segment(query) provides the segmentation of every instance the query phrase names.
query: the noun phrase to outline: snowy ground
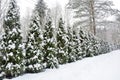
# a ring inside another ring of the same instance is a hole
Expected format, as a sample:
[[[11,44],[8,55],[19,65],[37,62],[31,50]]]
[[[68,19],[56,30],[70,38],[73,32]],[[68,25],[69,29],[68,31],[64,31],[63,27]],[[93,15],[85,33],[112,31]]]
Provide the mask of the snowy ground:
[[[78,61],[77,62],[64,65],[60,66],[60,68],[58,69],[46,70],[45,72],[34,74],[28,74],[12,79],[13,80],[120,80],[120,50],[116,50],[118,51],[114,51],[110,53],[101,55],[96,57],[88,58]],[[8,79],[3,79],[6,80]]]

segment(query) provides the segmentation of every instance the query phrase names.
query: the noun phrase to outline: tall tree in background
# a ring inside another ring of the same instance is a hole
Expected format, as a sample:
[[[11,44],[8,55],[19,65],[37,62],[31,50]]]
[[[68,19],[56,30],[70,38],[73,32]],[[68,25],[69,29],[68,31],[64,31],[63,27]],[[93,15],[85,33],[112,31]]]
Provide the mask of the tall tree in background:
[[[96,27],[95,14],[95,6],[94,8],[95,4],[94,0],[90,0],[89,4],[90,6],[90,19],[89,17],[90,21],[90,25],[91,23],[90,29],[93,34],[96,35]]]
[[[22,46],[22,39],[21,35],[20,22],[20,16],[19,9],[15,0],[10,0],[9,7],[8,11],[7,12],[6,16],[4,20],[3,26],[4,30],[4,34],[2,38],[1,49],[1,51],[3,58],[2,64],[4,65],[3,68],[3,72],[4,72],[6,77],[11,78],[9,77],[17,76],[22,73],[24,69],[23,68],[22,59],[23,61]]]
[[[1,16],[1,3],[2,5],[1,0],[0,1],[0,18]]]
[[[38,0],[38,2],[36,6],[36,8],[35,8],[38,13],[38,14],[40,17],[39,22],[41,26],[44,26],[45,22],[45,19],[46,11],[45,11],[47,8],[45,3],[44,0]]]
[[[32,16],[30,15],[35,13],[31,13],[30,8],[27,8],[27,12],[26,16],[22,17],[21,18],[21,26],[23,37],[23,41],[27,41],[26,40],[29,30],[29,28]]]
[[[42,46],[43,36],[41,32],[41,28],[40,30],[41,25],[39,24],[39,20],[38,20],[40,16],[38,15],[37,17],[37,12],[31,22],[30,27],[30,28],[27,38],[26,47],[25,45],[26,50],[25,61],[25,65],[26,69],[25,67],[27,73],[34,73],[42,71],[44,67],[43,64],[43,55],[42,48],[43,50]]]
[[[77,20],[79,21],[74,24],[78,26],[79,25],[83,27],[84,29],[85,27],[95,35],[96,33],[96,26],[100,25],[99,24],[99,22],[101,22],[103,18],[108,17],[110,15],[112,15],[116,13],[117,12],[119,11],[111,8],[113,6],[113,2],[107,0],[101,1],[103,0],[70,0],[69,5],[69,7],[75,10],[76,15],[74,17],[80,20]],[[88,27],[89,25],[90,27],[90,28]]]
[[[51,16],[54,26],[55,24],[56,30],[59,26],[58,27],[59,24],[59,20],[62,16],[62,12],[61,14],[62,8],[61,6],[57,1],[55,7],[54,6],[51,10]]]
[[[1,26],[3,26],[3,22],[5,15],[5,14],[7,11],[9,5],[8,1],[9,2],[8,0],[0,0],[0,33],[1,35],[3,31],[3,27]]]

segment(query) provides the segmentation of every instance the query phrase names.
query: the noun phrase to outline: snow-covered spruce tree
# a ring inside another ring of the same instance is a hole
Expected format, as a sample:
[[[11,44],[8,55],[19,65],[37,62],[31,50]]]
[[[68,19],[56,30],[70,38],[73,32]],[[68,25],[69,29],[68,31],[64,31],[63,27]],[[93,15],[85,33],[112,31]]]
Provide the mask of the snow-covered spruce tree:
[[[43,49],[42,45],[43,39],[43,35],[42,35],[40,27],[41,27],[41,26],[38,21],[39,21],[39,15],[37,15],[37,11],[34,17],[31,21],[30,25],[30,29],[27,37],[27,41],[25,46],[26,50],[25,61],[25,65],[26,73],[36,73],[42,71],[43,71],[44,66],[43,65],[43,54],[42,49]]]
[[[110,47],[108,43],[109,42],[106,42],[102,40],[100,41],[99,54],[103,54],[109,52],[110,52]]]
[[[56,39],[57,37],[57,50],[58,54],[57,52],[57,57],[59,64],[63,64],[68,63],[68,53],[67,49],[68,51],[67,46],[67,42],[68,42],[67,38],[67,34],[64,28],[65,28],[62,18],[60,18],[58,28],[57,35]]]
[[[67,43],[66,41],[66,46],[64,47],[67,47],[67,55],[66,55],[68,59],[68,63],[73,62],[82,58],[81,56],[82,52],[81,48],[80,44],[81,46],[79,38],[75,30],[74,31],[72,27],[68,27],[68,30],[66,38],[68,39],[66,39]]]
[[[5,74],[5,77],[9,78],[20,75],[23,71],[23,65],[22,63],[23,57],[21,45],[22,45],[22,39],[21,34],[20,23],[19,19],[20,19],[19,9],[15,0],[10,0],[9,7],[9,8],[7,12],[6,16],[4,20],[3,26],[4,30],[4,35],[2,36],[1,49],[2,50],[0,50],[3,57],[2,64],[3,65],[2,68],[3,66],[2,70]]]
[[[68,48],[69,62],[71,62],[82,59],[82,57],[86,55],[86,50],[85,52],[86,47],[86,43],[84,42],[87,42],[87,37],[85,33],[84,33],[82,29],[80,29],[74,30],[73,28],[69,27],[68,32]],[[79,30],[79,32],[77,35],[77,30]]]
[[[90,34],[88,34],[88,48],[86,54],[87,52],[86,57],[91,57],[97,55],[99,55],[99,45],[98,40],[95,38],[96,37]]]
[[[100,55],[99,48],[100,50],[100,40],[96,37],[94,35],[93,44],[94,44],[93,48],[95,51],[94,52],[94,56]]]
[[[81,28],[79,33],[81,45],[80,44],[82,51],[82,55],[83,59],[85,57],[91,57],[99,54],[99,46],[100,46],[99,42],[95,36],[87,32],[86,32],[82,29]]]
[[[105,45],[106,49],[106,53],[110,52],[110,47],[108,42],[105,42],[106,47]]]
[[[81,54],[80,54],[83,59],[87,54],[87,51],[89,46],[88,45],[88,39],[87,35],[83,29],[81,28],[80,27],[79,34],[80,45],[81,43],[80,48],[81,46]]]
[[[77,33],[74,29],[73,31],[73,48],[74,58],[75,56],[76,60],[78,60],[82,59],[81,53],[82,54],[81,44]],[[79,29],[78,28],[78,30],[79,30]]]
[[[44,42],[44,46],[42,47],[44,47],[43,51],[44,57],[44,63],[46,64],[46,68],[57,68],[58,66],[57,53],[55,39],[53,32],[52,23],[51,19],[48,19],[50,20],[46,23],[43,34]]]
[[[4,66],[4,63],[5,61],[3,57],[4,57],[2,53],[1,52],[3,51],[0,51],[0,80],[2,80],[5,74],[3,70]],[[2,39],[3,34],[1,34],[0,37],[0,50],[2,50],[2,45],[1,45],[3,40]]]
[[[68,63],[75,61],[75,59],[73,55],[72,56],[73,48],[73,41],[72,43],[73,39],[72,41],[73,35],[72,28],[70,27],[68,27],[67,37],[68,41],[67,45],[68,51]]]

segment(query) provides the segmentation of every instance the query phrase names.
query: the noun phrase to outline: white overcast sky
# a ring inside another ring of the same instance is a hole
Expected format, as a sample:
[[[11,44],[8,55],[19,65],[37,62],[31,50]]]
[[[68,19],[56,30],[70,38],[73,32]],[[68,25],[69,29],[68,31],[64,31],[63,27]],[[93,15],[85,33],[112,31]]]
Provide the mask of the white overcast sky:
[[[26,13],[26,12],[30,11],[29,12],[33,9],[34,9],[34,6],[37,1],[38,0],[17,0],[18,2],[19,7],[20,6],[21,15],[24,17]],[[44,0],[49,8],[51,8],[55,6],[57,2],[58,3],[63,7],[65,6],[65,4],[70,0]]]
[[[21,15],[23,16],[27,13],[25,12],[31,11],[34,7],[35,2],[37,2],[37,0],[16,0],[18,1],[18,5],[20,5]],[[47,4],[49,8],[50,6],[50,8],[55,6],[55,5],[57,1],[64,9],[65,4],[70,0],[44,0]],[[116,9],[117,7],[120,11],[120,1],[118,0],[111,0],[114,2],[115,6]]]
[[[117,7],[120,11],[120,0],[112,0],[114,2],[116,9]]]

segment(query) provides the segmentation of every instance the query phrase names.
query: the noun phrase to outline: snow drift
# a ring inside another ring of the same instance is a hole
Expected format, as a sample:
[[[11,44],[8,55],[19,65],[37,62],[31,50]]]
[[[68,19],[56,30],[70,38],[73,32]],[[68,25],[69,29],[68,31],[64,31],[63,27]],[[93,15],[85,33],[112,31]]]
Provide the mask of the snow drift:
[[[107,54],[104,54],[99,56],[88,58],[72,63],[64,65],[61,65],[60,68],[56,69],[49,69],[44,72],[35,74],[26,74],[22,76],[20,76],[16,78],[10,79],[13,80],[120,80],[120,50],[116,50],[116,51],[111,52]],[[7,80],[9,79],[5,79],[3,80]]]

